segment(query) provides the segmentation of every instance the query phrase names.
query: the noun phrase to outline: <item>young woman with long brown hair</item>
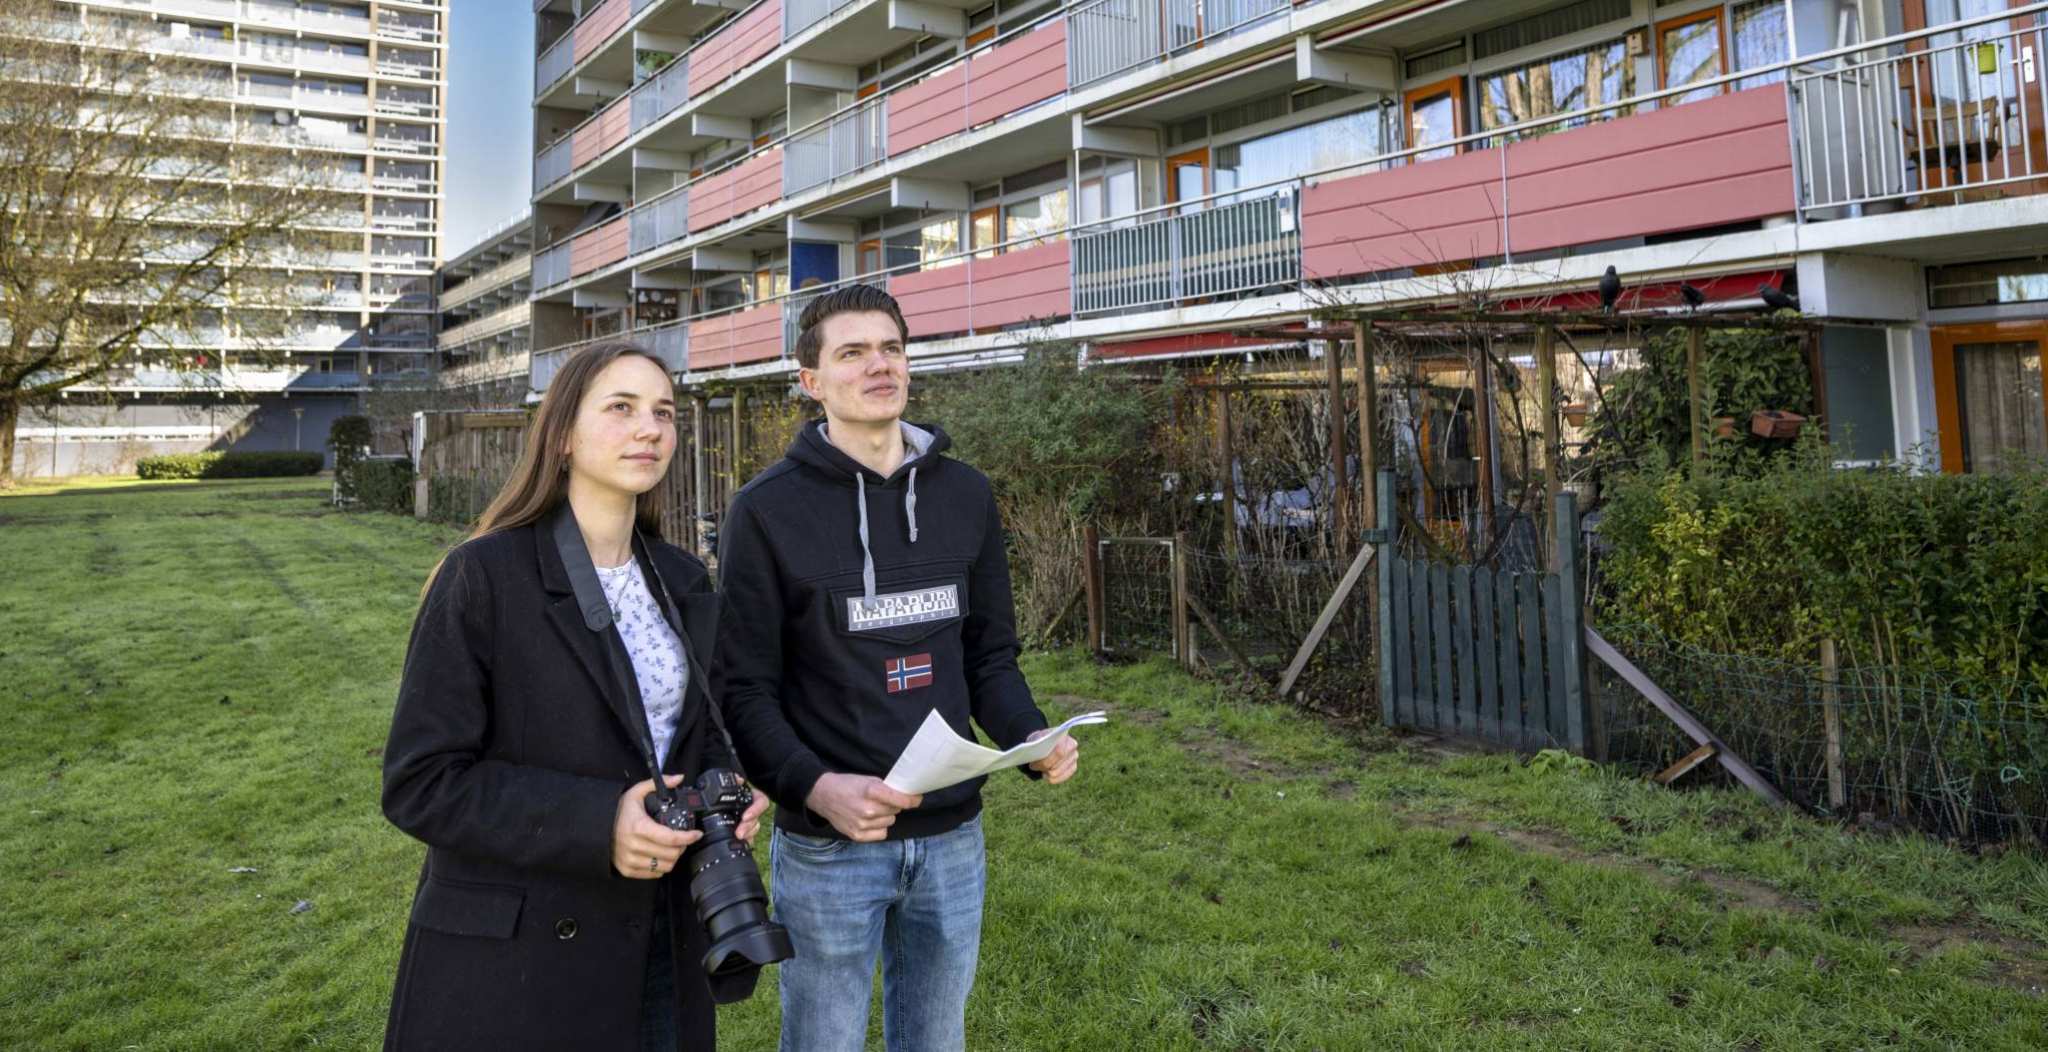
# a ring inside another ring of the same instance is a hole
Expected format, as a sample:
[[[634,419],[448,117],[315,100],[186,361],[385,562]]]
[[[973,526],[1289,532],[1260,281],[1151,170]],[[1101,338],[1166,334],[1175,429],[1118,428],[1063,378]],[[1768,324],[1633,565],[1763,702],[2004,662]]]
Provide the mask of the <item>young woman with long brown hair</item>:
[[[383,808],[392,823],[429,846],[405,939],[386,1034],[387,1049],[446,1048],[710,1049],[714,1043],[714,1003],[747,996],[754,974],[709,979],[700,963],[708,944],[683,878],[672,877],[683,851],[702,834],[672,830],[647,817],[653,762],[671,787],[713,767],[736,767],[691,664],[709,660],[718,609],[702,562],[658,538],[658,487],[676,450],[675,395],[665,366],[631,343],[605,343],[585,349],[563,364],[541,402],[518,465],[471,533],[431,573],[410,641],[384,763]],[[603,593],[592,621],[571,580],[584,551]],[[750,840],[768,800],[763,793],[746,813],[738,835]]]

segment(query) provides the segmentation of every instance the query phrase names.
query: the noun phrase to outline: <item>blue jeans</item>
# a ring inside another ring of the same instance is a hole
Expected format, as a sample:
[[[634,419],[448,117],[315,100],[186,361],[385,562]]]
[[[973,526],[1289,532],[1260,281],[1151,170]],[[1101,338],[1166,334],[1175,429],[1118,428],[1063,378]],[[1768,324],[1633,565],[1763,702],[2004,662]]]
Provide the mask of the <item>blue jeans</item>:
[[[875,964],[879,955],[883,972],[884,1036],[888,1052],[961,1052],[965,1047],[965,1008],[976,968],[985,884],[983,831],[978,817],[945,835],[863,844],[774,831],[771,860],[774,915],[790,932],[797,955],[779,966],[782,1052],[859,1052],[864,1046]]]

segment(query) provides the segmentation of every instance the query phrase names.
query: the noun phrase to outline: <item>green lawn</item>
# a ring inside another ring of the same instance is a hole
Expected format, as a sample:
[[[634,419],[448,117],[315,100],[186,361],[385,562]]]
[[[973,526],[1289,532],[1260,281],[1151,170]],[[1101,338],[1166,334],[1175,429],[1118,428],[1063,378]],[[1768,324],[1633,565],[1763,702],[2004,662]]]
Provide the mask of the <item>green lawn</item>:
[[[991,895],[969,1036],[973,1049],[1785,1048],[2038,1048],[2048,1044],[2048,862],[2016,855],[1982,859],[1916,838],[1868,837],[1769,812],[1740,794],[1665,791],[1601,771],[1445,751],[1226,697],[1161,665],[1107,669],[1058,653],[1031,657],[1026,667],[1050,711],[1110,707],[1113,723],[1086,730],[1080,778],[1057,788],[1001,777],[989,792]],[[324,479],[58,486],[0,498],[0,876],[0,1047],[11,1049],[370,1047],[378,1040],[421,847],[385,825],[377,809],[378,758],[418,582],[453,530],[380,515],[330,513]],[[764,994],[724,1015],[726,1048],[772,1048],[776,1005]]]

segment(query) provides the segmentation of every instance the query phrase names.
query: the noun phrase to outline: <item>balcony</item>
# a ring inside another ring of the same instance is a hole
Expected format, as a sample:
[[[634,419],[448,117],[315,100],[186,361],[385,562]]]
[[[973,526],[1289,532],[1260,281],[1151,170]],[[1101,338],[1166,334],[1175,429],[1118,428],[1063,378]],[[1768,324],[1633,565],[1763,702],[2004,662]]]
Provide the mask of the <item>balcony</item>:
[[[1291,9],[1291,0],[1097,0],[1073,8],[1069,15],[1072,29],[1069,61],[1074,88],[1158,61],[1210,39],[1234,32]]]
[[[781,199],[781,163],[782,147],[778,146],[754,154],[739,163],[709,174],[691,184],[692,201],[688,221],[690,232],[695,232],[711,228],[738,216],[775,203]]]
[[[783,22],[782,39],[786,41],[793,38],[804,30],[828,17],[836,11],[858,0],[785,0],[783,10]]]
[[[542,148],[536,157],[533,184],[534,189],[538,191],[567,177],[571,170],[572,142],[568,137]]]
[[[370,58],[366,55],[307,49],[299,49],[297,53],[296,65],[306,69],[356,76],[367,76],[370,69]]]
[[[1270,288],[1286,291],[1299,283],[1301,260],[1300,225],[1293,188],[1284,188],[1276,194],[1177,214],[1162,214],[1143,222],[1076,235],[1073,245],[1073,314],[1136,308]]]
[[[782,41],[781,30],[782,0],[763,0],[692,49],[688,83],[688,96],[694,98],[714,89],[778,47]]]
[[[1787,84],[1798,171],[1798,203],[1802,219],[1825,219],[1899,207],[1948,204],[2038,192],[2048,169],[2043,120],[2048,111],[2048,78],[2037,65],[2048,58],[2048,27],[2009,28],[2007,19],[1976,18],[1934,33],[1921,33],[1907,49],[1879,48],[1847,54],[1832,68],[1794,73]]]
[[[791,196],[801,191],[865,169],[885,161],[888,155],[888,107],[885,99],[873,99],[836,115],[787,139],[783,159],[783,195]]]
[[[782,310],[779,303],[771,302],[709,318],[689,322],[687,326],[688,367],[691,371],[777,359],[784,355]]]
[[[544,392],[552,378],[577,347],[571,346],[542,351],[535,351],[530,354],[529,387],[536,392]]]
[[[373,177],[371,181],[373,188],[380,190],[426,194],[435,193],[434,181],[430,178],[419,178],[379,175]]]
[[[653,76],[634,86],[631,92],[631,131],[637,133],[688,101],[689,55],[685,53]]]
[[[686,188],[668,193],[637,206],[627,213],[630,227],[628,253],[634,255],[685,237],[688,232],[689,190]]]
[[[432,216],[422,216],[373,213],[370,226],[374,229],[381,232],[433,231],[437,226],[437,220]],[[357,225],[361,224],[359,215]]]
[[[542,290],[567,281],[570,277],[570,244],[564,241],[537,252],[532,258],[532,282],[534,290]]]
[[[911,330],[921,334],[960,333],[1000,328],[1038,320],[1065,317],[1071,313],[1070,273],[1073,257],[1069,242],[1057,242],[1018,249],[986,258],[970,257],[958,264],[889,277],[888,292],[898,299]]]
[[[374,141],[376,151],[422,156],[430,156],[438,152],[438,144],[431,140],[379,135]]]
[[[229,21],[238,17],[239,7],[235,0],[155,0],[155,8],[162,14],[171,16],[186,15],[212,20]]]
[[[529,376],[532,367],[528,353],[514,352],[489,357],[482,360],[444,367],[439,372],[440,381],[446,386],[459,387]]]
[[[376,64],[376,74],[382,77],[396,77],[420,80],[433,80],[438,78],[439,72],[433,67],[404,61],[379,58]]]
[[[1064,21],[1053,21],[945,68],[917,82],[886,94],[885,128],[889,156],[895,156],[983,124],[1050,98],[1058,97],[1068,91],[1068,27]]]
[[[354,115],[368,114],[370,107],[367,96],[316,91],[300,91],[291,97],[298,106],[330,112]]]
[[[568,74],[574,63],[573,34],[565,34],[537,56],[535,70],[536,97],[540,95]]]
[[[441,33],[434,27],[433,16],[420,14],[410,16],[406,13],[385,9],[380,11],[376,26],[376,35],[382,39],[397,40],[426,44],[434,44],[441,42]]]
[[[298,14],[297,24],[301,29],[318,33],[365,37],[371,35],[372,23],[367,16],[357,17],[321,12],[300,10]]]
[[[453,310],[481,296],[515,286],[522,282],[531,283],[533,260],[531,255],[522,253],[443,290],[439,297],[439,309],[443,311]],[[525,292],[519,289],[518,294],[521,299],[525,298]]]
[[[627,254],[629,225],[626,216],[620,215],[576,234],[569,241],[569,273],[571,277],[581,276],[623,261]]]
[[[236,56],[236,44],[230,40],[198,36],[167,36],[151,44],[152,49],[160,52],[229,59]]]
[[[440,348],[447,350],[472,342],[495,336],[530,324],[530,304],[522,302],[468,321],[447,329],[440,334],[438,341]]]

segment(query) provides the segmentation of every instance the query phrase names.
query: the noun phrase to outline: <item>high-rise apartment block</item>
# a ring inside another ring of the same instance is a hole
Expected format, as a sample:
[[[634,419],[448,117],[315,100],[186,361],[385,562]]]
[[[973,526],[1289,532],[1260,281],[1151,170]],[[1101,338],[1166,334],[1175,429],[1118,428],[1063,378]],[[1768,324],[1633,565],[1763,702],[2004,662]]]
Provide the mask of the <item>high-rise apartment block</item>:
[[[1002,353],[1045,336],[1083,345],[1092,359],[1287,352],[1286,331],[1331,304],[1590,303],[1607,266],[1623,276],[1626,310],[1685,310],[1682,284],[1704,293],[1703,311],[1758,306],[1761,289],[1796,291],[1806,314],[1826,321],[1815,361],[1846,460],[1926,452],[1953,471],[1984,467],[2008,449],[2048,452],[2041,369],[2048,338],[2048,144],[2048,38],[2040,5],[2004,0],[1057,0],[537,0],[534,321],[535,385],[580,341],[626,332],[666,357],[686,384],[787,374],[795,313],[811,290],[855,279],[886,285],[906,309],[919,362]]]
[[[422,382],[432,377],[435,322],[434,272],[442,247],[447,0],[51,0],[47,16],[51,29],[89,39],[93,25],[120,25],[124,41],[198,64],[193,88],[212,95],[242,141],[273,142],[331,176],[322,187],[334,203],[306,221],[322,248],[266,262],[287,270],[304,306],[283,339],[265,339],[260,355],[237,343],[228,324],[215,347],[188,338],[161,359],[146,348],[96,382],[73,389],[66,403],[27,417],[22,434],[26,447],[65,450],[57,470],[108,470],[148,449],[321,449],[333,417],[357,411],[362,393],[383,382]]]

